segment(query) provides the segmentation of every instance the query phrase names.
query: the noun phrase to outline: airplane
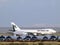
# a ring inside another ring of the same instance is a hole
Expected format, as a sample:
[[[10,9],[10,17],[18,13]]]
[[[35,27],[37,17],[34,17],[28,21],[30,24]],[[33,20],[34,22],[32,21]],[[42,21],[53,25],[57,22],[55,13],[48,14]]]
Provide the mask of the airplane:
[[[21,35],[34,34],[35,35],[40,34],[44,35],[45,34],[53,34],[57,32],[53,29],[22,29],[17,26],[14,22],[11,22],[11,24],[13,28],[14,29],[9,31],[11,31],[16,35]]]

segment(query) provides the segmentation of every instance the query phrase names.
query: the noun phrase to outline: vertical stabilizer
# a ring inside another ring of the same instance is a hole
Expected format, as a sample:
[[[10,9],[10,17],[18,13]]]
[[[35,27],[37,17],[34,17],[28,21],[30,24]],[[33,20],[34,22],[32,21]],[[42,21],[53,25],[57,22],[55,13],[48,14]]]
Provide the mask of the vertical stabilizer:
[[[13,26],[13,31],[20,31],[21,29],[13,22],[11,22],[12,28]]]

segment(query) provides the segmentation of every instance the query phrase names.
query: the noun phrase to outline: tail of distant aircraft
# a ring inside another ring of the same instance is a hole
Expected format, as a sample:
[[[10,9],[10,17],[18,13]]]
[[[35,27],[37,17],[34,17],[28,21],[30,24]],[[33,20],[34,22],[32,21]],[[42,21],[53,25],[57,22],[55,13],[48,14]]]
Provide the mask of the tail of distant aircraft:
[[[12,28],[13,26],[13,31],[17,31],[22,30],[13,22],[11,22]]]

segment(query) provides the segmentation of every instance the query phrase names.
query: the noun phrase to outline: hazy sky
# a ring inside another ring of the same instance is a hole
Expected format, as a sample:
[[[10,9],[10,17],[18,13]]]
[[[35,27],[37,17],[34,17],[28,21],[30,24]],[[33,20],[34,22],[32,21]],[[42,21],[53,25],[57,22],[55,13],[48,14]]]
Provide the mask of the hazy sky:
[[[4,26],[10,26],[10,22],[14,22],[18,25],[26,26],[30,26],[36,24],[60,24],[60,0],[0,0],[0,28],[2,26],[6,27]]]

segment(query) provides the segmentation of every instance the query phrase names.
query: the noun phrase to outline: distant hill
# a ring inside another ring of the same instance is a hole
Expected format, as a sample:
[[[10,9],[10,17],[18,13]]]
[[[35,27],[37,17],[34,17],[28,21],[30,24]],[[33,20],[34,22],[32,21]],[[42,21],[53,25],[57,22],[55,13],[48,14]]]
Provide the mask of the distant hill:
[[[32,25],[32,27],[60,27],[60,24],[34,24],[36,25]]]

